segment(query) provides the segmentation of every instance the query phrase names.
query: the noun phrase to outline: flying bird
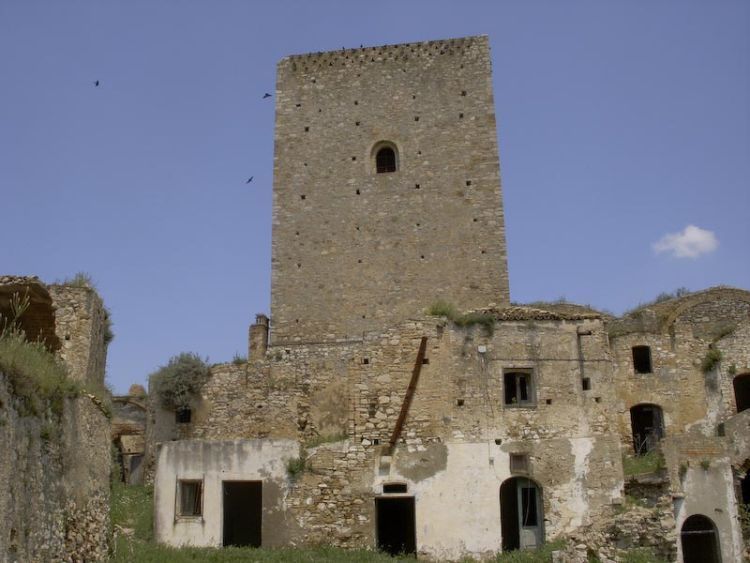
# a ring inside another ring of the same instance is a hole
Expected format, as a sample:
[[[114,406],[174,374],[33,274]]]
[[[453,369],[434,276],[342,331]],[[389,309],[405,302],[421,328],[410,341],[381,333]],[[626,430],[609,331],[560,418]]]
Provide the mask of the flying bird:
[[[98,87],[100,85],[100,81],[98,80],[97,79],[94,83],[95,87]]]
[[[254,176],[251,176],[246,182],[246,184],[248,184],[253,181]]]
[[[270,93],[266,93],[263,95],[263,99],[265,99],[271,97],[271,94]]]

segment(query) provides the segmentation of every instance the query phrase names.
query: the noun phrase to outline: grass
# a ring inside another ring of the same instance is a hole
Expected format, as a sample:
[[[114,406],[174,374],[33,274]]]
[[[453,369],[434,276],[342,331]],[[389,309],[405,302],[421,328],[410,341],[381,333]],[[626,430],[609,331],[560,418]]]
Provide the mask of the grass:
[[[434,316],[441,316],[447,318],[459,327],[470,327],[476,325],[481,325],[489,336],[493,335],[496,319],[491,313],[473,312],[464,314],[460,314],[452,304],[442,300],[436,302],[427,310],[427,314]]]
[[[625,476],[630,476],[634,475],[658,472],[665,467],[664,459],[660,452],[656,451],[652,451],[640,456],[623,456],[623,469]]]
[[[657,557],[650,548],[636,548],[624,552],[621,559],[622,563],[666,563],[664,560]]]
[[[336,434],[327,434],[319,435],[309,440],[305,444],[305,448],[313,448],[326,443],[332,443],[347,440],[348,436],[345,432],[341,432]]]
[[[494,560],[490,560],[498,563],[548,563],[552,561],[552,552],[558,550],[562,549],[566,546],[564,541],[560,540],[545,544],[539,550],[520,550],[497,554]],[[467,561],[473,561],[470,559]]]
[[[55,415],[62,415],[63,398],[80,396],[81,386],[68,379],[66,369],[60,360],[40,343],[27,341],[20,331],[9,329],[0,333],[0,371],[6,375],[14,395],[21,399],[25,410],[25,414],[38,415],[50,408]]]
[[[713,347],[709,347],[702,361],[701,365],[701,369],[704,374],[711,372],[719,363],[722,359],[722,355],[721,351],[717,348]]]

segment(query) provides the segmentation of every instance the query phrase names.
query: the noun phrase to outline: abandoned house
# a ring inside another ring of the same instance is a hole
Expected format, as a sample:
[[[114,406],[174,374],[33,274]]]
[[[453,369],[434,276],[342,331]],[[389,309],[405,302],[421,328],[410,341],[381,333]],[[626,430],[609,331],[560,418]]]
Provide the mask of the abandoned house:
[[[750,501],[747,472],[750,467],[750,291],[720,287],[647,306],[619,318],[577,304],[514,306],[510,300],[488,37],[475,37],[290,56],[279,62],[276,93],[271,316],[259,315],[249,331],[249,362],[217,365],[188,408],[169,410],[150,392],[146,433],[145,479],[154,481],[156,540],[171,545],[221,546],[226,545],[277,546],[324,543],[454,559],[536,547],[558,537],[571,537],[606,555],[618,547],[647,545],[669,560],[710,562],[742,560],[743,542],[738,510]],[[623,460],[649,458],[663,459],[650,475],[627,475]]]

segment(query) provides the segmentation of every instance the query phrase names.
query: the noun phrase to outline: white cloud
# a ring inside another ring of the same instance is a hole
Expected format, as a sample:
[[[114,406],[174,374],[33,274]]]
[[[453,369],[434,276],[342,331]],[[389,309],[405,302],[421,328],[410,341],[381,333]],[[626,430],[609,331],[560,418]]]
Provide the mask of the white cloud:
[[[681,258],[696,258],[703,254],[711,253],[717,248],[719,243],[715,234],[711,231],[692,225],[688,225],[682,232],[676,233],[671,233],[666,235],[652,245],[654,252],[658,254],[665,252],[671,252],[674,257]]]

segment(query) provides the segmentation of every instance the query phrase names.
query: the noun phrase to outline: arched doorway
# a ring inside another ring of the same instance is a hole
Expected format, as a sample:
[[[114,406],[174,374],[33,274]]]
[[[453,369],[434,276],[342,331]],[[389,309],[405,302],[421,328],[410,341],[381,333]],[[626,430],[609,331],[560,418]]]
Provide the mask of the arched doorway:
[[[641,404],[631,407],[630,412],[634,451],[636,455],[643,455],[654,449],[659,441],[664,435],[663,416],[662,410],[660,406],[653,404]]]
[[[532,549],[540,547],[544,541],[542,489],[533,480],[523,477],[514,477],[504,481],[500,488],[502,547],[503,552],[521,549]]]
[[[717,531],[713,522],[707,517],[703,515],[698,514],[688,517],[684,522],[681,529],[681,542],[683,558],[683,563],[721,563],[721,557]]]
[[[750,373],[746,373],[735,376],[733,382],[734,392],[737,410],[738,413],[748,409],[750,409]]]

